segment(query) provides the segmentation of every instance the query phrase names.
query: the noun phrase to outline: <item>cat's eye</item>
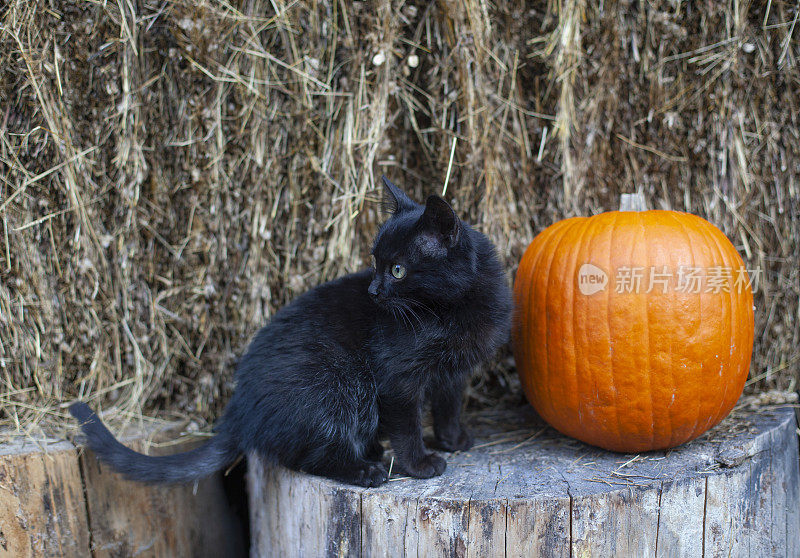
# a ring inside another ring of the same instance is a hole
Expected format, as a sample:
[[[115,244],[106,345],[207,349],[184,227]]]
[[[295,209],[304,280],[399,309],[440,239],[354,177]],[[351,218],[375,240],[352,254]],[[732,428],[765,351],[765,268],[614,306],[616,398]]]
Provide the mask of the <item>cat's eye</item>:
[[[406,269],[403,265],[399,264],[394,264],[391,269],[392,276],[398,279],[403,279],[406,275]]]

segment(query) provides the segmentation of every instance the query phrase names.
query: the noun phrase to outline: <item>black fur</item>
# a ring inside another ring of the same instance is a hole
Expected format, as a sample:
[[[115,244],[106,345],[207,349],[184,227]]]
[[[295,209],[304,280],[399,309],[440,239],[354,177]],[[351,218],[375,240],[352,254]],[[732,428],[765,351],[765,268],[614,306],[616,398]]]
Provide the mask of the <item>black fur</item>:
[[[314,288],[280,310],[269,323],[257,333],[236,370],[237,387],[211,441],[190,452],[164,457],[146,457],[120,445],[84,403],[75,403],[69,410],[81,421],[91,448],[106,462],[132,479],[150,482],[183,482],[203,477],[230,464],[238,454],[255,451],[286,466],[363,486],[378,486],[387,480],[379,436],[388,435],[396,456],[395,467],[412,476],[426,478],[443,473],[446,461],[424,447],[420,419],[425,400],[431,404],[437,447],[449,451],[468,449],[473,441],[460,420],[463,386],[473,367],[490,357],[507,340],[510,324],[511,298],[503,270],[488,239],[458,219],[448,204],[440,197],[430,196],[424,206],[415,203],[384,177],[387,208],[393,213],[378,231],[373,248],[376,268],[349,275]],[[400,280],[393,276],[392,268],[399,263],[406,272]]]
[[[212,474],[234,461],[240,452],[224,437],[216,436],[206,443],[188,452],[163,456],[145,456],[128,448],[120,443],[103,424],[94,412],[84,402],[75,402],[69,408],[72,415],[81,422],[83,432],[87,436],[91,449],[105,462],[117,470],[124,473],[127,478],[138,481],[158,483],[178,483],[189,482]]]

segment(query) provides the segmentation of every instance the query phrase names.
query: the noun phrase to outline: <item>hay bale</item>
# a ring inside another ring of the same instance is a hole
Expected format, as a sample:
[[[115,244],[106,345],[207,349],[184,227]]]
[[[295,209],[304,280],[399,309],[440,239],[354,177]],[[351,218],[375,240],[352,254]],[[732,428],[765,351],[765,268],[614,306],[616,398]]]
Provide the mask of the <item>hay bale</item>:
[[[727,4],[541,2],[525,7],[509,2],[374,2],[203,1],[143,0],[136,3],[10,0],[0,11],[0,137],[0,374],[3,384],[0,424],[25,429],[65,418],[60,401],[93,395],[124,417],[161,408],[213,419],[230,394],[233,367],[251,334],[279,307],[308,287],[366,264],[368,241],[378,222],[375,177],[384,172],[419,196],[446,188],[446,198],[496,242],[511,274],[526,244],[546,225],[565,216],[613,209],[620,192],[642,190],[652,206],[694,211],[720,226],[741,250],[750,268],[761,268],[753,373],[759,387],[792,388],[799,355],[800,183],[797,7],[784,2]],[[507,358],[476,377],[472,400],[481,404],[518,391]]]

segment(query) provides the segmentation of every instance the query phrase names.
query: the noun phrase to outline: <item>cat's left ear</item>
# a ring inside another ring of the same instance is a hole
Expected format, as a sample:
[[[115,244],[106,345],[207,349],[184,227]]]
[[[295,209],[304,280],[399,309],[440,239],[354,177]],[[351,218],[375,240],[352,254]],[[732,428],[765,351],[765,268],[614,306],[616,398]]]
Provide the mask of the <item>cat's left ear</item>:
[[[396,214],[408,210],[413,209],[416,205],[404,192],[390,181],[386,176],[381,176],[384,186],[384,197],[382,205],[385,211],[391,214]]]
[[[460,222],[457,216],[449,204],[442,198],[436,195],[432,195],[427,198],[425,209],[421,219],[423,226],[429,231],[438,234],[448,245],[453,246],[458,242],[460,233]]]

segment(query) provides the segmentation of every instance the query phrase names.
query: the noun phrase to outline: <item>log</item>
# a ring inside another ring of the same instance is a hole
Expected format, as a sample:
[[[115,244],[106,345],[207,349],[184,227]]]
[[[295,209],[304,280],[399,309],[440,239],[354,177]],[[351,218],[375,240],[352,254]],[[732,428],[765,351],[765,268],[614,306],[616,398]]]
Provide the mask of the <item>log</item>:
[[[66,441],[45,441],[36,443],[22,438],[0,445],[0,557],[64,556],[69,557],[154,556],[237,556],[246,554],[245,538],[223,490],[221,474],[201,481],[196,485],[155,487],[127,481],[99,462],[92,452]],[[146,441],[176,438],[174,427],[122,437],[126,444],[141,451]],[[153,448],[148,453],[171,453],[188,449],[197,443],[195,439],[185,438],[168,448]]]
[[[251,455],[248,463],[252,556],[306,557],[311,556],[503,556],[669,556],[800,556],[800,476],[795,414],[791,407],[738,409],[716,427],[698,439],[673,450],[632,455],[607,452],[564,437],[541,423],[528,408],[507,412],[484,413],[471,418],[478,439],[473,449],[448,456],[448,468],[442,477],[425,480],[405,478],[393,473],[389,482],[380,488],[364,489],[288,470]]]
[[[19,440],[12,443],[0,445],[0,557],[55,556],[88,556],[90,546],[89,527],[85,504],[82,477],[75,447],[69,442],[43,442],[39,444]]]

